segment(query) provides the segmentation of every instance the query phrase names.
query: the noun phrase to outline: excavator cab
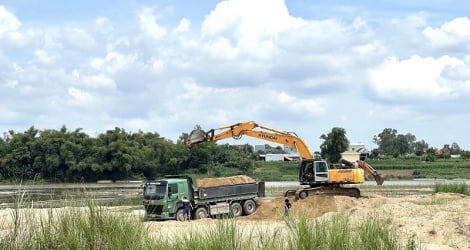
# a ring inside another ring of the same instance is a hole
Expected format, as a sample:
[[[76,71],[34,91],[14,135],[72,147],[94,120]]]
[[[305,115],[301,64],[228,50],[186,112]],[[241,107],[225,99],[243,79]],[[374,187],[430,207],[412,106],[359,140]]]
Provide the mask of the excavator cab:
[[[326,162],[327,161],[319,160],[303,160],[301,163],[299,171],[299,180],[302,186],[303,185],[312,185],[313,183],[317,183],[328,182],[329,178],[328,166]]]

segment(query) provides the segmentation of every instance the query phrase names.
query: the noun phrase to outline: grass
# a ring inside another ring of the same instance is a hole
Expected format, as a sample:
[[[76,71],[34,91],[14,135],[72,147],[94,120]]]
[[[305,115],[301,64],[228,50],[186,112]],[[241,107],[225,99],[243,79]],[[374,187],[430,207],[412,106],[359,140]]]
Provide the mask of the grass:
[[[433,198],[433,199],[426,201],[413,201],[411,202],[417,205],[428,206],[436,206],[445,204],[454,200],[456,200],[456,198]]]
[[[309,220],[304,216],[301,215],[293,218],[289,218],[286,222],[292,233],[284,249],[417,249],[419,248],[407,248],[401,245],[396,230],[390,226],[386,221],[382,220],[377,216],[367,216],[367,219],[357,227],[352,226],[347,216],[343,214],[336,214],[329,218],[318,218],[314,220]]]
[[[418,249],[419,243],[411,236],[406,244],[401,243],[397,235],[396,230],[378,216],[369,216],[359,226],[353,226],[345,214],[336,214],[326,218],[311,219],[301,214],[293,214],[284,220],[285,225],[275,230],[254,229],[250,232],[244,231],[238,226],[235,219],[222,219],[216,220],[205,230],[190,227],[173,235],[161,235],[153,238],[149,236],[147,224],[143,223],[135,217],[121,213],[114,213],[88,200],[84,207],[71,207],[59,209],[41,209],[47,213],[40,214],[37,210],[21,208],[12,209],[13,222],[10,230],[4,232],[0,238],[0,248],[5,249],[136,249],[189,249],[193,250],[243,249],[353,249]],[[8,225],[2,224],[2,229],[9,228]]]
[[[0,241],[0,248],[5,249],[146,249],[152,245],[147,239],[147,232],[139,221],[126,216],[117,216],[104,210],[104,208],[93,204],[92,200],[89,200],[86,207],[70,207],[58,210],[53,208],[45,209],[12,209],[13,223],[11,233],[4,234]],[[40,214],[41,211],[46,211],[46,214]],[[2,225],[3,228],[8,228],[8,225]]]
[[[462,182],[463,183],[436,183],[434,186],[434,193],[442,192],[449,193],[456,193],[466,195],[470,195],[470,188],[467,184]]]

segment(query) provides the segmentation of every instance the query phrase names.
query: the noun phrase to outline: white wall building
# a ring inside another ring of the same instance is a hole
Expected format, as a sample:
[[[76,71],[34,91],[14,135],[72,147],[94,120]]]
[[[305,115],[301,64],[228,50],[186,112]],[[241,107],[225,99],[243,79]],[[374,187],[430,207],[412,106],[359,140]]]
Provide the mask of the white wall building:
[[[369,152],[365,147],[365,144],[361,143],[351,143],[349,146],[348,150],[342,153],[341,156],[344,159],[351,162],[355,162],[358,160],[363,160],[368,156]]]

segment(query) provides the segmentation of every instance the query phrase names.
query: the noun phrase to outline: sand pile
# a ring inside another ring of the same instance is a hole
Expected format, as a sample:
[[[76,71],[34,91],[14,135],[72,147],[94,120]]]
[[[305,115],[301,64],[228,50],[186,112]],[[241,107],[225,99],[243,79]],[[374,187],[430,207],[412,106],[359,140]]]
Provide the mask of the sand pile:
[[[214,178],[204,178],[197,181],[197,185],[200,187],[211,187],[225,185],[234,185],[241,184],[254,183],[257,181],[252,178],[248,176],[244,175],[239,175],[235,176],[226,177]]]
[[[399,198],[384,197],[379,195],[371,195],[366,197],[356,198],[344,196],[325,196],[319,195],[311,196],[303,200],[294,201],[290,198],[292,205],[291,214],[299,213],[308,218],[312,218],[328,216],[333,212],[346,212],[352,226],[359,225],[370,218],[376,218],[384,220],[397,229],[398,236],[406,242],[414,234],[425,249],[467,249],[470,241],[470,209],[470,197],[457,194],[436,194],[431,195],[410,196]],[[241,221],[256,221],[256,226],[260,223],[270,223],[274,226],[281,220],[284,212],[284,196],[272,199],[264,199],[258,200],[258,209],[253,215],[236,218]]]
[[[373,202],[366,198],[358,199],[353,197],[343,196],[331,196],[315,195],[302,200],[293,201],[295,199],[290,199],[291,205],[292,203],[291,213],[299,213],[311,218],[318,217],[330,212],[340,212],[358,206],[365,206],[365,203]],[[258,200],[256,212],[250,216],[242,217],[239,219],[262,220],[270,219],[273,220],[281,220],[284,213],[284,205],[285,197],[279,197],[272,199],[264,199]],[[382,204],[385,203],[385,197],[380,198],[376,197],[374,203]]]

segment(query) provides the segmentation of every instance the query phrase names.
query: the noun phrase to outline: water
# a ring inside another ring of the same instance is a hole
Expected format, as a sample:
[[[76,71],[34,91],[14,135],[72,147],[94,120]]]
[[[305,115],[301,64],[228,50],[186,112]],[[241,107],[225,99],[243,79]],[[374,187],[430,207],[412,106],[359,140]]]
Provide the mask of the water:
[[[92,199],[95,204],[102,205],[141,205],[141,182],[123,182],[123,183],[69,184],[44,184],[22,185],[0,185],[0,208],[15,207],[54,207],[71,206],[79,204],[83,204]]]

